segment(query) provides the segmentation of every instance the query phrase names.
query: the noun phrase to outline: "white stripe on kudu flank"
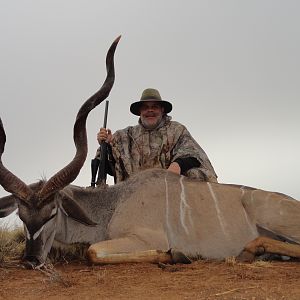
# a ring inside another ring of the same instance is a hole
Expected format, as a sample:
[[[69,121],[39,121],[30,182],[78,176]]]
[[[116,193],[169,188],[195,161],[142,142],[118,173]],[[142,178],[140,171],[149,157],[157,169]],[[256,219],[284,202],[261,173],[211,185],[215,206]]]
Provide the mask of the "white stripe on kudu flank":
[[[223,235],[227,235],[227,232],[225,230],[225,224],[223,218],[223,217],[219,208],[218,201],[218,200],[214,192],[210,183],[208,181],[207,183],[208,187],[212,197],[214,201],[215,207],[217,212],[217,216],[223,233],[225,234]]]
[[[242,192],[241,198],[243,198],[243,197],[245,193],[244,187],[246,186],[241,186],[240,189]]]
[[[252,222],[249,220],[249,217],[244,207],[243,206],[243,211],[245,218],[246,221],[251,231],[254,235],[257,235],[258,234],[256,228],[256,226],[250,223]]]
[[[251,195],[250,199],[252,203],[254,200],[254,195],[253,195],[255,191],[256,190],[250,192],[252,193],[249,195]]]
[[[187,235],[189,235],[189,231],[186,224],[185,223],[185,218],[187,212],[189,220],[191,226],[192,225],[191,212],[191,208],[186,201],[185,189],[184,186],[183,182],[184,176],[181,176],[180,179],[181,192],[180,197],[180,218],[181,224],[185,231]]]
[[[242,204],[243,208],[243,213],[246,221],[249,227],[254,235],[257,235],[257,232],[254,226],[249,219],[249,218],[244,206]],[[242,190],[241,201],[245,193],[245,189],[244,191],[245,186],[241,186],[240,188],[241,192]]]

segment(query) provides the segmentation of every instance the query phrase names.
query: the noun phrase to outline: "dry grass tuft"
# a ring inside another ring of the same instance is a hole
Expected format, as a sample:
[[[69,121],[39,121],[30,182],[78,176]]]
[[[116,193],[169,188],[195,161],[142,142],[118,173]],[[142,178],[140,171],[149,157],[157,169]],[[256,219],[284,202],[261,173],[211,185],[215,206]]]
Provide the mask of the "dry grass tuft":
[[[96,283],[99,284],[104,284],[107,278],[107,271],[105,268],[104,270],[100,270],[99,273],[98,271],[96,276],[97,280]]]
[[[18,228],[13,230],[8,230],[10,229],[3,227],[5,228],[0,228],[0,264],[7,262],[14,259],[20,259],[24,251],[25,245],[25,239],[24,235],[23,230],[22,228]]]
[[[73,282],[56,270],[52,264],[47,264],[40,268],[35,269],[38,271],[39,271],[44,274],[47,278],[48,283],[57,283],[67,288],[73,286]]]
[[[263,268],[268,267],[272,267],[272,262],[270,261],[257,260],[253,262],[252,265],[254,267],[265,267]]]
[[[56,243],[52,248],[48,256],[48,257],[52,263],[64,262],[67,263],[74,260],[79,261],[86,261],[86,253],[89,245],[81,243],[74,244],[70,245],[59,245]]]
[[[260,268],[271,267],[272,265],[272,261],[256,260],[250,263],[242,263],[237,260],[236,257],[232,256],[234,257],[228,257],[225,259],[225,263],[228,265],[232,266],[239,265],[244,265],[250,268]]]
[[[238,263],[236,259],[236,257],[232,256],[231,257],[227,257],[225,260],[225,263],[231,266],[236,265]]]

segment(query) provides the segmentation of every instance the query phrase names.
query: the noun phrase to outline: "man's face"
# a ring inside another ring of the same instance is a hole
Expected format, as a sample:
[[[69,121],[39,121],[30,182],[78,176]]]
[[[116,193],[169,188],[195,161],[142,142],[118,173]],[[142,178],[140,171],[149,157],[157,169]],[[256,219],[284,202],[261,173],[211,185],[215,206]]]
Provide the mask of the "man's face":
[[[142,123],[144,127],[148,129],[152,129],[156,128],[159,123],[161,122],[164,111],[164,109],[160,104],[155,101],[148,101],[144,103],[143,103],[140,108],[140,118]]]

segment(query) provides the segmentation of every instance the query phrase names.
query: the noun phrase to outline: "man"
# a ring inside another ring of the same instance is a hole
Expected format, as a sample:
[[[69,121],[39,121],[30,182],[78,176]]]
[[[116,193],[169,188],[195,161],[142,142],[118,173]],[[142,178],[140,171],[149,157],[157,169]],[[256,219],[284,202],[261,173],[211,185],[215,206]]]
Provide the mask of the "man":
[[[175,173],[198,179],[205,181],[217,182],[217,176],[206,154],[183,125],[175,121],[171,121],[171,117],[167,115],[172,109],[172,104],[167,101],[162,100],[160,93],[155,89],[149,88],[143,91],[140,101],[135,102],[131,104],[130,109],[131,113],[140,117],[138,125],[125,128],[117,131],[112,135],[111,130],[102,128],[97,135],[98,142],[106,141],[111,147],[111,151],[113,158],[114,172],[109,172],[110,174],[114,173],[116,182],[125,180],[133,174],[142,170],[150,168],[163,168]]]

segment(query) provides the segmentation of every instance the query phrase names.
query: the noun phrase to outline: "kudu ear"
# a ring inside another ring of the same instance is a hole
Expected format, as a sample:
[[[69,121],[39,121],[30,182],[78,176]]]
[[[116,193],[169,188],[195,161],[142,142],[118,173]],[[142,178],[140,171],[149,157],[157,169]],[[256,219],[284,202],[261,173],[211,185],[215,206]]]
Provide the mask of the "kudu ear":
[[[0,198],[0,218],[6,217],[6,216],[10,215],[13,211],[17,209],[17,197],[13,195],[8,195],[10,196],[7,196]]]
[[[17,196],[13,195],[10,195],[0,198],[0,219],[9,215],[18,208],[18,203],[20,200]],[[28,186],[31,190],[35,191],[39,189],[40,189],[43,184],[43,181],[41,180],[39,181],[28,185]]]
[[[64,212],[69,217],[75,220],[76,221],[88,226],[96,226],[97,224],[89,218],[85,212],[77,202],[71,197],[65,193],[63,192],[58,193],[62,196],[61,207]]]

